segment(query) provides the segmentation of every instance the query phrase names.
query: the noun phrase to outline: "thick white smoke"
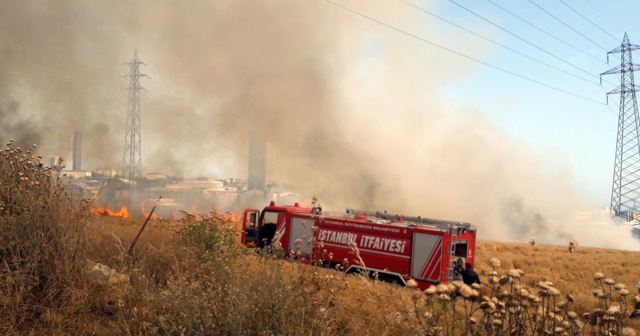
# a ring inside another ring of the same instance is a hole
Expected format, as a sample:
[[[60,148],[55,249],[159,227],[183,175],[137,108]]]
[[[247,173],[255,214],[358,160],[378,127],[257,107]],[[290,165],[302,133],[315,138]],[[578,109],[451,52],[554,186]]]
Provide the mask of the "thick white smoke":
[[[0,126],[3,141],[14,138],[23,144],[38,143],[42,154],[70,157],[72,132],[83,131],[83,164],[85,169],[104,167],[121,168],[127,100],[126,64],[136,50],[144,63],[142,85],[147,89],[142,99],[143,169],[172,175],[230,177],[246,177],[249,133],[262,133],[267,140],[267,178],[296,186],[308,197],[316,195],[325,208],[338,210],[351,207],[470,222],[479,226],[480,236],[489,239],[527,240],[534,236],[548,236],[549,243],[561,243],[580,229],[558,224],[557,219],[572,211],[592,207],[591,201],[577,194],[570,170],[564,164],[513,139],[488,118],[485,112],[473,106],[459,106],[440,91],[481,66],[380,26],[325,1],[272,0],[259,1],[237,0],[179,2],[138,0],[96,3],[76,0],[55,1],[7,1],[0,3]],[[403,3],[391,1],[375,4],[361,0],[346,0],[339,3],[446,46],[455,42],[479,57],[491,51],[490,46],[464,34],[458,35],[427,22]],[[436,1],[423,3],[426,8]]]

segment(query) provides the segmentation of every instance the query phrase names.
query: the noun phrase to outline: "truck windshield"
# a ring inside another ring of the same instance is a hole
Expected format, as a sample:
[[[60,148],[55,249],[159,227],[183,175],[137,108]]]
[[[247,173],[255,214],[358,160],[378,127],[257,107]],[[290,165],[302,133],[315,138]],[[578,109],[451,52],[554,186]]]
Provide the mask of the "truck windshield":
[[[266,211],[264,213],[263,224],[277,224],[278,214],[278,212]]]

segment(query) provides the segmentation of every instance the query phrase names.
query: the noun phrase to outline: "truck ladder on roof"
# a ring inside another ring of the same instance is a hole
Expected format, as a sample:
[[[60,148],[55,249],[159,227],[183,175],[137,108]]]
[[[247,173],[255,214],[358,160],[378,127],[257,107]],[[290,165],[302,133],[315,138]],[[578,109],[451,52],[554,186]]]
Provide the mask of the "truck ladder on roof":
[[[357,210],[348,208],[346,211],[347,214],[363,214],[367,216],[374,217],[387,220],[392,220],[410,222],[418,224],[426,224],[435,226],[443,229],[456,228],[454,229],[463,228],[470,229],[472,224],[467,223],[452,221],[427,218],[419,216],[406,216],[395,214],[389,214],[385,212],[373,212]]]

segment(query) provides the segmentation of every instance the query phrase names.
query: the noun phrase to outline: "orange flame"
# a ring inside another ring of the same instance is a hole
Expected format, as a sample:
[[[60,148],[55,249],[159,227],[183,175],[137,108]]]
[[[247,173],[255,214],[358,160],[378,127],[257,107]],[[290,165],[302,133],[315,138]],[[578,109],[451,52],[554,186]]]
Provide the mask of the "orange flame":
[[[129,212],[125,205],[122,205],[120,211],[114,211],[105,206],[96,206],[92,207],[91,211],[96,215],[103,216],[108,216],[117,217],[128,218],[129,216]]]
[[[221,214],[217,209],[213,208],[211,212],[214,218],[224,221],[231,222],[235,222],[236,218],[235,213],[227,211],[227,212]]]
[[[149,216],[149,212],[146,212],[145,209],[144,205],[144,201],[140,203],[141,210],[143,215],[145,218]],[[156,219],[160,218],[154,213],[153,215],[152,213],[151,219]]]

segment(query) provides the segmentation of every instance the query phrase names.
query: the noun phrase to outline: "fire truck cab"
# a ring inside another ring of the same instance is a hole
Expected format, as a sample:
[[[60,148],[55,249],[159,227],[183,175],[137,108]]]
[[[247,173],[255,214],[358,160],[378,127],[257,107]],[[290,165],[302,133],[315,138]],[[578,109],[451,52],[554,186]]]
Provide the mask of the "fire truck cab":
[[[241,242],[249,247],[266,248],[281,248],[287,257],[341,270],[347,273],[366,273],[383,281],[405,285],[411,279],[415,280],[422,289],[438,284],[457,279],[454,267],[474,262],[476,235],[476,227],[466,223],[418,217],[411,217],[383,212],[371,212],[349,209],[344,212],[324,212],[318,207],[307,207],[280,205],[271,204],[263,209],[245,209]]]

